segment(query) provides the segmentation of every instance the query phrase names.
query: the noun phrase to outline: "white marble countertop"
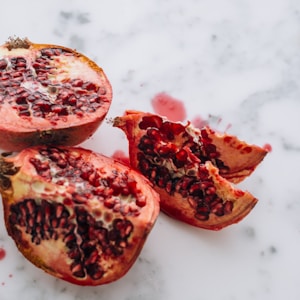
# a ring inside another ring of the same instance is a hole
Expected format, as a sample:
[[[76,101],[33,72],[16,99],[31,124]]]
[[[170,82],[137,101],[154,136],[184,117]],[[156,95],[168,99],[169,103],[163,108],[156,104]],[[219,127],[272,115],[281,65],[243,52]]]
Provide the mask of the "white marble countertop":
[[[199,115],[212,121],[221,118],[217,125],[221,131],[231,124],[228,132],[257,145],[271,144],[273,150],[253,174],[241,186],[255,195],[260,200],[252,212],[242,221],[219,232],[212,232],[194,228],[175,221],[161,214],[139,258],[128,274],[118,281],[105,286],[91,287],[80,287],[55,279],[32,265],[21,256],[6,231],[0,214],[0,248],[5,249],[6,255],[0,262],[0,300],[44,300],[99,299],[122,300],[240,300],[265,300],[300,300],[300,177],[298,173],[300,165],[300,139],[298,133],[300,126],[300,2],[296,0],[237,0],[217,1],[199,0],[173,1],[169,0],[67,1],[60,0],[44,1],[7,1],[1,4],[0,41],[5,42],[9,36],[27,37],[33,42],[58,44],[77,49],[96,61],[105,71],[113,85],[114,97],[108,118],[122,114],[126,108],[152,111],[151,100],[158,92],[165,92],[180,100],[184,101],[189,119]],[[105,122],[95,135],[82,145],[110,156],[118,148],[127,151],[127,143],[122,132]]]

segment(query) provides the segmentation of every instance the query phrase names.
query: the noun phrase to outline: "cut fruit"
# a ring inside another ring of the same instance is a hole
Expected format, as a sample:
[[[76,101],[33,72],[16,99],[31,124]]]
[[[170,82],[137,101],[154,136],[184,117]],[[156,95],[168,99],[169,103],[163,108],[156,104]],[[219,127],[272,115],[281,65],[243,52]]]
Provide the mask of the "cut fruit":
[[[127,111],[125,115],[114,119],[114,126],[124,130],[129,143],[129,153],[131,166],[138,170],[150,180],[161,197],[161,210],[173,217],[189,224],[199,227],[214,230],[219,230],[231,224],[238,222],[248,214],[258,201],[250,193],[234,188],[231,183],[237,183],[251,174],[268,152],[264,149],[254,145],[250,145],[230,135],[217,133],[207,126],[197,130],[189,123],[185,125],[178,123],[172,122],[158,115],[135,111]]]
[[[1,119],[0,130],[0,148],[9,151],[18,151],[29,146],[44,144],[63,145],[76,145],[84,141],[94,133],[101,123],[108,112],[112,99],[112,91],[111,86],[103,70],[87,57],[75,51],[65,47],[54,45],[32,43],[28,40],[16,38],[10,40],[0,47],[0,115]]]

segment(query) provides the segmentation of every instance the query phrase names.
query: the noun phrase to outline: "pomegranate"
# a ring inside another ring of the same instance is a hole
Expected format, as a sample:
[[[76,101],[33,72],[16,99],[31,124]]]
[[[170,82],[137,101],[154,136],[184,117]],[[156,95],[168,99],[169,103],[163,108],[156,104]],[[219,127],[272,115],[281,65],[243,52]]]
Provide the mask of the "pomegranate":
[[[108,112],[112,98],[112,91],[111,86],[103,70],[87,57],[73,50],[61,46],[44,44],[33,44],[28,39],[12,38],[0,47],[0,115],[1,119],[0,130],[0,148],[9,151],[19,151],[26,147],[40,144],[69,145],[76,145],[84,141],[94,133]]]
[[[248,144],[231,135],[217,133],[207,126],[200,129],[194,129],[190,123],[186,124],[172,122],[158,115],[135,111],[127,111],[124,115],[114,119],[113,125],[120,128],[126,133],[129,143],[129,153],[131,166],[138,170],[150,180],[161,197],[161,210],[173,217],[189,224],[206,229],[219,230],[231,224],[236,223],[246,216],[257,203],[257,199],[248,192],[237,189],[231,184],[239,182],[251,174],[264,157],[267,151],[257,146]]]
[[[34,264],[50,274],[62,279],[78,285],[98,285],[111,282],[123,276],[134,263],[142,248],[149,233],[157,218],[159,211],[159,196],[151,187],[148,180],[139,173],[112,159],[82,148],[70,147],[57,147],[44,145],[27,148],[15,155],[3,154],[0,160],[0,189],[3,201],[5,222],[8,233],[14,240],[18,248],[25,257]]]

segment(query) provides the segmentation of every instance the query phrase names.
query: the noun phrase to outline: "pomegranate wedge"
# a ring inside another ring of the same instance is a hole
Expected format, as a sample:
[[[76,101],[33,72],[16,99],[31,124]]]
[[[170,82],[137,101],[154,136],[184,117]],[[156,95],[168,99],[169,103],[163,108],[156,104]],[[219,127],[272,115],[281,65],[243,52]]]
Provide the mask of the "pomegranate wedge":
[[[88,58],[74,50],[62,46],[43,44],[35,44],[26,39],[15,38],[10,40],[0,47],[0,148],[9,151],[18,151],[26,147],[41,144],[68,145],[76,145],[84,141],[94,133],[101,123],[109,110],[112,98],[112,90],[109,81],[101,68]]]
[[[231,224],[236,223],[246,216],[257,203],[257,199],[248,192],[242,191],[233,187],[231,183],[239,182],[251,174],[268,152],[260,147],[248,144],[230,135],[217,133],[207,126],[199,130],[194,128],[189,124],[174,123],[160,116],[154,114],[135,111],[127,111],[125,115],[114,119],[114,126],[123,130],[128,138],[130,162],[133,168],[137,169],[153,183],[155,190],[161,195],[161,209],[167,214],[186,223],[199,227],[214,230],[219,230]]]
[[[14,240],[21,253],[34,264],[54,276],[78,285],[100,285],[119,279],[130,269],[142,249],[146,239],[154,224],[159,212],[159,196],[151,187],[147,179],[139,173],[119,163],[114,160],[81,148],[38,146],[26,149],[14,156],[1,156],[0,161],[0,191],[2,195],[6,228],[9,234]]]

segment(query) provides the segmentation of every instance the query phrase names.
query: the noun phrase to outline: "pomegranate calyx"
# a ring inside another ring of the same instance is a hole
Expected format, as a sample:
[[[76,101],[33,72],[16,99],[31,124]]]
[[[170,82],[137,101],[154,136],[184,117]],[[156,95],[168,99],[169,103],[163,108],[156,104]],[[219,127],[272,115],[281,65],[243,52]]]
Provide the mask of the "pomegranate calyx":
[[[30,47],[31,43],[28,39],[29,38],[22,38],[24,39],[17,37],[9,37],[8,41],[5,44],[5,45],[9,51],[10,50],[20,48],[28,49]]]

